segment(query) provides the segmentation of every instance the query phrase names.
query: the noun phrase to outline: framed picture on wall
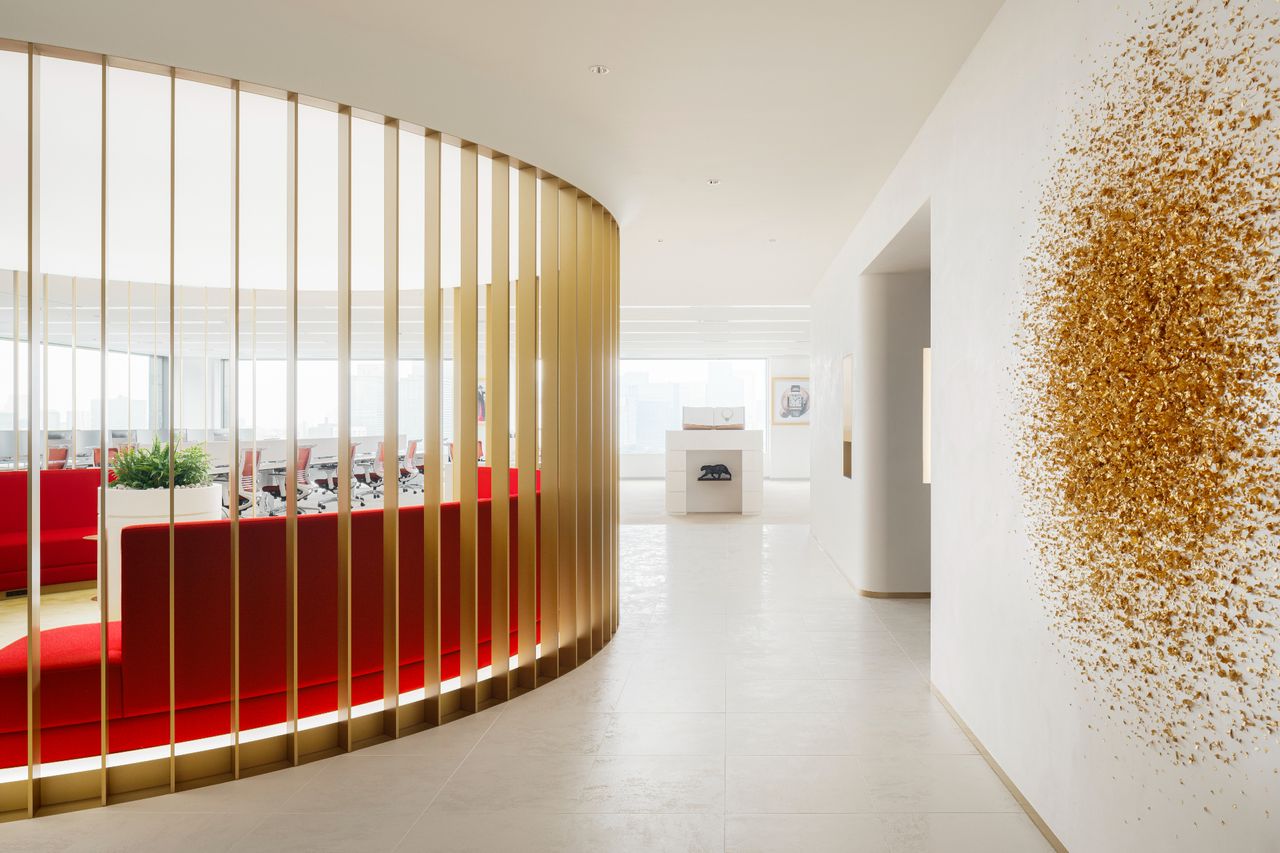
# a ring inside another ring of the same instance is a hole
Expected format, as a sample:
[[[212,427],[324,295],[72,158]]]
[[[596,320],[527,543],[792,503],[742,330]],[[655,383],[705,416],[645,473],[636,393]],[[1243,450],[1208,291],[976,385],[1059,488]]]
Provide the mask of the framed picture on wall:
[[[809,425],[810,415],[812,404],[810,390],[810,378],[797,376],[774,376],[771,381],[771,420],[773,425]]]

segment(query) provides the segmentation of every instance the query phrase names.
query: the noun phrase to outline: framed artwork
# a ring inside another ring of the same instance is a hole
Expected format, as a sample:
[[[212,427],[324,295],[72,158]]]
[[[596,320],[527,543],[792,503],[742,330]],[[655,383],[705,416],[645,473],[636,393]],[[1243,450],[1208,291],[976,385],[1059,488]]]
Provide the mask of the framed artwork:
[[[810,378],[797,376],[776,376],[771,378],[771,422],[775,425],[808,425],[810,421],[811,403]]]

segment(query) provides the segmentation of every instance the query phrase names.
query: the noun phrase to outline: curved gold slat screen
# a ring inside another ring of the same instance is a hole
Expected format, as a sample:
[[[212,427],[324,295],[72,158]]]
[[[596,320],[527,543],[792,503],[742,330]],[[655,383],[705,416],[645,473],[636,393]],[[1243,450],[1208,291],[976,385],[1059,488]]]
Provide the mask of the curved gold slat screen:
[[[236,778],[401,736],[514,697],[580,665],[609,642],[618,624],[615,410],[619,227],[605,207],[566,182],[506,155],[407,122],[248,83],[26,43],[0,41],[0,426],[0,818],[21,817]]]

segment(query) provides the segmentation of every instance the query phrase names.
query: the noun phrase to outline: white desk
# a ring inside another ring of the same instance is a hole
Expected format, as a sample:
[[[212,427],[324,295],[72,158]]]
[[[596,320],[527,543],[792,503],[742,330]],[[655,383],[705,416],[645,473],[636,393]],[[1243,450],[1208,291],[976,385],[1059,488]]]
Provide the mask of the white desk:
[[[759,430],[675,430],[667,432],[666,451],[666,505],[668,513],[679,515],[696,512],[723,512],[747,514],[757,514],[761,511],[763,484],[763,432]],[[729,467],[732,480],[700,480],[703,465],[723,464]]]

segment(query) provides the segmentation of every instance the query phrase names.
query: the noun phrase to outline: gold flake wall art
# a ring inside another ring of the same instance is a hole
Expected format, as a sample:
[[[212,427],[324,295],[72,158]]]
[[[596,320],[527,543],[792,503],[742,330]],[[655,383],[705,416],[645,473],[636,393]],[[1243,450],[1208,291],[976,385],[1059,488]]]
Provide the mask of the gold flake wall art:
[[[1276,78],[1280,53],[1280,6],[1270,0],[1157,0],[1115,57],[1093,77],[1061,142],[1061,156],[1043,190],[1019,341],[1020,469],[1039,585],[1058,643],[1114,720],[1145,745],[1179,762],[1234,761],[1275,742],[1280,720],[1280,394],[1280,284],[1277,280],[1280,242],[1280,89]]]

